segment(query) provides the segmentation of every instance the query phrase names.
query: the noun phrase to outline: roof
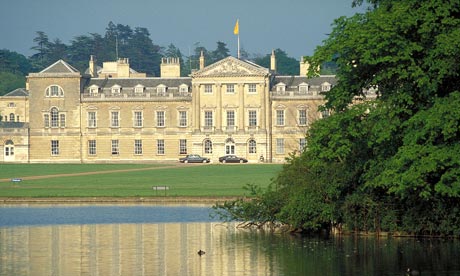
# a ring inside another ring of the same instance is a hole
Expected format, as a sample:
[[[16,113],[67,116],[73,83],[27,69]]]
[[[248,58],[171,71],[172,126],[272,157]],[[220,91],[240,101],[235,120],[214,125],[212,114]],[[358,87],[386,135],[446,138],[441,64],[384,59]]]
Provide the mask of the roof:
[[[332,85],[336,85],[337,81],[336,77],[333,75],[324,75],[320,76],[311,78],[304,76],[275,76],[272,84],[273,86],[279,83],[283,83],[288,87],[294,86],[298,86],[303,83],[306,83],[311,86],[319,86],[324,83],[326,82]]]
[[[11,97],[25,97],[29,96],[29,95],[28,91],[24,88],[18,88],[4,95],[4,96]]]
[[[28,127],[28,123],[22,122],[6,122],[0,121],[0,128],[6,128],[10,129],[11,128],[26,128]]]
[[[191,78],[187,77],[169,78],[160,78],[154,77],[156,78],[150,77],[152,78],[92,78],[85,87],[89,87],[95,85],[101,88],[109,87],[113,87],[114,85],[118,85],[125,88],[130,87],[136,87],[137,85],[141,85],[145,87],[156,87],[159,85],[164,85],[168,87],[178,87],[183,84],[191,86]]]
[[[80,72],[69,64],[61,59],[56,62],[43,70],[39,73],[77,73],[79,74]]]

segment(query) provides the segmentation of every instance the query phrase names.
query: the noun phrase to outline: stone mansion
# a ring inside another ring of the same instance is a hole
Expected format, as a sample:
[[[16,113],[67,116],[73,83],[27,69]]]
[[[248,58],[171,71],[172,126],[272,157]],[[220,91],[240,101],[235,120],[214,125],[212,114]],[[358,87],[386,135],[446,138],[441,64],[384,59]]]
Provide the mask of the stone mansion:
[[[221,155],[233,154],[246,158],[251,162],[283,162],[290,152],[303,149],[306,144],[305,135],[310,123],[327,115],[318,111],[318,107],[325,102],[321,92],[328,92],[336,81],[335,76],[320,76],[307,79],[308,64],[301,61],[298,76],[281,76],[276,73],[276,56],[272,53],[270,69],[230,56],[206,67],[203,54],[200,59],[200,68],[187,77],[180,77],[180,61],[176,58],[164,58],[161,62],[161,77],[149,77],[130,68],[129,59],[119,59],[114,62],[104,62],[98,67],[95,57],[91,56],[87,72],[80,72],[63,60],[59,60],[40,72],[27,75],[26,89],[20,88],[0,97],[0,162],[37,163],[70,163],[176,161],[181,157],[193,153],[208,157],[215,163]]]

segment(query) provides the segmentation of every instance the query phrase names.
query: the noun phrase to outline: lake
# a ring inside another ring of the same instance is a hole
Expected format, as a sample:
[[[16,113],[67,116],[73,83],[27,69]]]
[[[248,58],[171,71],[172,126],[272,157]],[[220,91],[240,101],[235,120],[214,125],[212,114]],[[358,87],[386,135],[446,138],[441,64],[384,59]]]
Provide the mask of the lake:
[[[360,237],[346,236],[325,238],[315,237],[304,237],[288,234],[278,234],[237,228],[237,223],[223,223],[210,216],[212,209],[205,205],[84,205],[4,205],[0,206],[0,275],[185,275],[404,275],[408,267],[428,275],[460,275],[460,244],[458,240]],[[196,254],[201,249],[205,254]]]

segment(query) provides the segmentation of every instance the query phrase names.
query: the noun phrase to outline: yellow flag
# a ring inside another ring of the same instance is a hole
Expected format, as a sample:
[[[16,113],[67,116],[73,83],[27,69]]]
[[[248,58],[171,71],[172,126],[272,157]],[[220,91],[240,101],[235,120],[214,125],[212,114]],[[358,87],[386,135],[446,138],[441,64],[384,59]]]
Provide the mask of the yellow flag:
[[[234,34],[237,35],[239,34],[239,20],[237,20],[234,28]]]

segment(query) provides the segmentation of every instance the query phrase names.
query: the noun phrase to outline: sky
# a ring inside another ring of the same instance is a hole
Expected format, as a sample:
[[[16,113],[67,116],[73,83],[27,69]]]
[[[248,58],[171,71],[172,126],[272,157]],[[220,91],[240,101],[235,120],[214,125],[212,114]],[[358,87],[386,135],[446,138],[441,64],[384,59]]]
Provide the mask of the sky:
[[[36,53],[29,48],[35,46],[33,41],[38,30],[47,34],[50,41],[57,39],[68,45],[74,37],[94,33],[104,35],[109,22],[117,24],[128,25],[133,29],[137,27],[147,28],[153,43],[165,47],[172,43],[179,48],[184,56],[188,56],[197,43],[209,50],[215,50],[218,40],[225,43],[233,56],[237,55],[237,36],[232,33],[237,19],[239,18],[240,46],[250,54],[268,55],[272,49],[282,49],[290,56],[300,60],[301,56],[312,55],[316,47],[321,45],[331,31],[333,20],[341,16],[350,16],[358,12],[363,12],[365,8],[351,8],[352,0],[188,0],[0,0],[0,49],[5,49],[29,56]]]

